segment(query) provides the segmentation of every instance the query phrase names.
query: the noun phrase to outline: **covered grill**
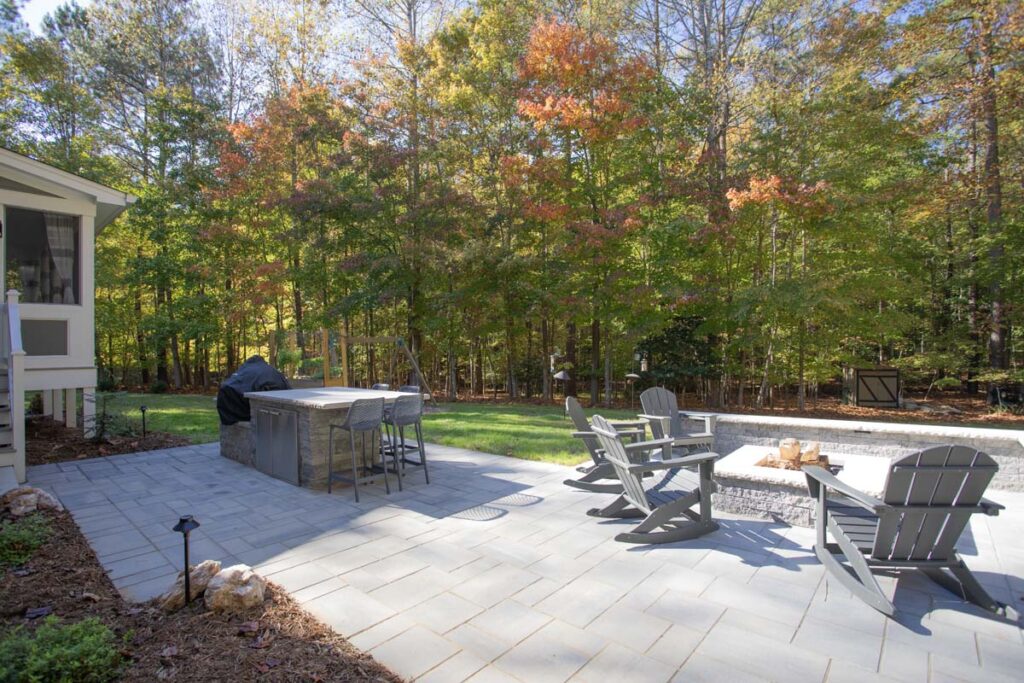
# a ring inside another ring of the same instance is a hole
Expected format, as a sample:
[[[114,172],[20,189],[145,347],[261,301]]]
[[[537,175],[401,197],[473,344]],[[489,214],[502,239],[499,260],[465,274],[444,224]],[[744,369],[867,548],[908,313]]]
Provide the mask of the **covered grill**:
[[[241,421],[247,422],[251,420],[250,401],[243,396],[248,392],[291,389],[285,376],[270,365],[259,355],[254,355],[245,361],[220,387],[217,398],[217,407],[222,425],[233,425]]]

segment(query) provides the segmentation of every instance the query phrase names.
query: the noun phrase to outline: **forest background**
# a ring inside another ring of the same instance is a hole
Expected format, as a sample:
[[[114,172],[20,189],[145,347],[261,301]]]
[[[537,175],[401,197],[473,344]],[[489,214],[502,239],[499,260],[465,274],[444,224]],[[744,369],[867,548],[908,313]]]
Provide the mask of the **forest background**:
[[[103,386],[208,389],[252,353],[269,354],[292,374],[318,375],[324,353],[337,365],[336,336],[403,336],[437,394],[551,398],[561,390],[608,402],[628,372],[642,375],[636,387],[657,383],[696,393],[707,405],[767,405],[785,391],[801,406],[849,366],[897,365],[907,380],[971,390],[1021,381],[1024,232],[1024,8],[1016,1],[582,0],[105,0],[59,7],[33,33],[21,18],[18,0],[0,0],[0,145],[135,194],[139,201],[97,238],[97,360]],[[349,350],[353,383],[391,379],[391,351],[358,343]]]

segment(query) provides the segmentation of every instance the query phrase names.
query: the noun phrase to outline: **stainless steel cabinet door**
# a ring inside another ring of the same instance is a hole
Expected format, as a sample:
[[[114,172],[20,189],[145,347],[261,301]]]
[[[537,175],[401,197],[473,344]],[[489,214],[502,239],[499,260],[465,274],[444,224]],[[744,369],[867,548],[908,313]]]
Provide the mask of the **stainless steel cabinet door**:
[[[257,414],[256,468],[263,472],[296,485],[299,485],[299,463],[297,429],[297,415],[294,411],[259,408]]]

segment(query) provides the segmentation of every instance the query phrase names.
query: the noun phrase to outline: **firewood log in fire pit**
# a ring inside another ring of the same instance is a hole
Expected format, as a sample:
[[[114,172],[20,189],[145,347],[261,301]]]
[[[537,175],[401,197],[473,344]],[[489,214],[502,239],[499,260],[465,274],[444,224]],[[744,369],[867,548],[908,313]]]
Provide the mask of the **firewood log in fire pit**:
[[[800,471],[804,465],[817,465],[827,468],[829,465],[828,456],[820,454],[820,442],[809,442],[804,449],[798,440],[790,438],[780,440],[779,453],[771,453],[757,464],[761,466]]]

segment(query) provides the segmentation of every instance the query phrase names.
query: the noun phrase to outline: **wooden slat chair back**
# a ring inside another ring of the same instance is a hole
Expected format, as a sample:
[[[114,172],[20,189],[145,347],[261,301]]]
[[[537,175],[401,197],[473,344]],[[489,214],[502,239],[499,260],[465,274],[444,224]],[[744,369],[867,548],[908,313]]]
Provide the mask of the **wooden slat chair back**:
[[[596,435],[592,430],[581,405],[576,398],[569,396],[566,400],[566,412],[572,421],[574,429],[573,436],[582,440],[593,461],[591,465],[576,468],[583,476],[577,479],[567,479],[563,482],[571,487],[593,492],[621,493],[622,486],[610,462],[605,459],[603,451]],[[644,435],[646,422],[637,420],[609,423],[621,433],[634,440]]]
[[[900,569],[919,569],[938,584],[988,610],[1016,619],[1016,611],[992,599],[974,576],[956,550],[956,544],[974,514],[997,515],[1002,506],[982,497],[999,468],[994,459],[984,453],[962,445],[935,446],[891,462],[881,500],[851,487],[820,466],[804,467],[810,493],[817,500],[815,553],[833,577],[869,605],[890,616],[895,613],[895,606],[883,592],[871,572],[875,568]]]
[[[882,500],[891,510],[881,515],[871,556],[879,560],[905,561],[924,560],[948,560],[955,551],[955,544],[969,522],[971,515],[977,512],[984,493],[998,469],[997,463],[987,454],[968,447],[958,445],[928,449],[899,459],[891,464]]]
[[[625,443],[622,434],[616,431],[613,425],[600,416],[594,416],[591,426],[601,445],[605,458],[621,481],[622,493],[608,506],[587,511],[590,516],[612,518],[644,518],[630,531],[617,534],[616,541],[633,543],[663,543],[692,539],[718,529],[718,525],[712,520],[711,497],[713,490],[713,464],[719,455],[709,452],[666,460],[654,460],[650,458],[672,442],[671,438]],[[698,468],[696,473],[686,468]]]
[[[662,387],[652,387],[642,392],[640,398],[643,414],[639,416],[646,419],[651,428],[654,439],[673,437],[672,449],[680,449],[683,453],[692,451],[711,450],[713,446],[714,416],[701,414],[705,424],[704,430],[700,432],[689,431],[685,425],[683,418],[685,414],[680,411],[675,394]]]
[[[625,446],[621,438],[607,420],[599,415],[593,417],[593,430],[603,449],[605,458],[612,466],[623,487],[623,496],[631,505],[647,514],[650,510],[642,482],[642,473],[630,471],[630,466],[636,463],[630,461],[626,453]]]
[[[681,436],[684,432],[676,397],[673,393],[662,387],[652,387],[642,392],[640,396],[641,406],[645,414],[668,418],[668,428],[667,432],[663,421],[651,421],[651,427],[654,438],[665,438],[671,436]]]
[[[575,433],[584,443],[595,465],[601,465],[604,461],[604,457],[596,435],[591,431],[591,427],[579,402],[575,397],[570,396],[565,399],[566,410],[575,429]]]

